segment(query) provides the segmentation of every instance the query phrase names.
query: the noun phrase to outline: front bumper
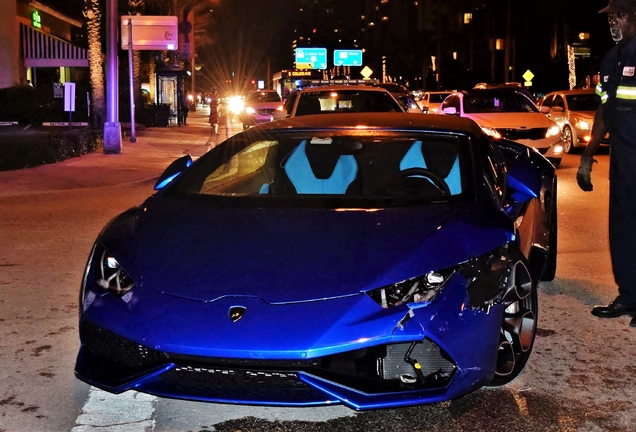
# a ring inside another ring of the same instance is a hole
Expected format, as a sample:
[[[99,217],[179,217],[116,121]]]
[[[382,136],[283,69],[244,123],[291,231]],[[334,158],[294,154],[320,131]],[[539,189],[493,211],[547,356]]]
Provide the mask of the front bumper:
[[[204,401],[260,405],[307,406],[342,403],[355,409],[383,408],[437,402],[456,398],[490,382],[494,375],[502,311],[500,306],[491,307],[488,313],[468,307],[464,279],[456,275],[436,300],[429,304],[382,309],[365,295],[300,304],[262,305],[263,312],[258,311],[259,298],[247,307],[255,313],[235,323],[223,316],[229,325],[214,325],[216,312],[238,302],[251,303],[247,298],[226,298],[210,303],[174,298],[147,290],[138,290],[136,300],[124,305],[122,299],[107,295],[95,300],[85,308],[80,325],[81,346],[75,369],[76,376],[87,383],[111,392],[118,393],[131,389],[166,397]],[[227,329],[238,324],[245,324],[244,331],[232,332]],[[202,313],[212,325],[206,327],[197,319]],[[419,375],[407,358],[421,366]],[[157,308],[159,299],[164,304],[160,312]],[[182,311],[176,317],[171,311]]]
[[[269,113],[260,114],[256,113],[257,114],[242,114],[241,119],[242,123],[252,126],[256,125],[270,122],[274,120],[273,114]]]

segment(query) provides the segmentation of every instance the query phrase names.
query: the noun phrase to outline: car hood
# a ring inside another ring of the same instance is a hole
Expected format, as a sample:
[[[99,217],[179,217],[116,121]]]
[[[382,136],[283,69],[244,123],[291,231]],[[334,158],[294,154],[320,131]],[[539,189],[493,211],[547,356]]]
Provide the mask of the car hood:
[[[595,111],[570,111],[570,117],[574,117],[583,120],[589,121],[593,121],[595,115]]]
[[[202,301],[213,301],[226,296],[255,296],[271,303],[296,302],[350,295],[446,268],[493,249],[509,240],[513,222],[494,210],[465,205],[438,204],[375,210],[340,211],[332,209],[266,208],[244,208],[211,206],[207,203],[192,203],[187,200],[156,198],[112,221],[102,233],[99,241],[116,259],[140,287]]]
[[[464,116],[474,120],[482,127],[514,129],[548,128],[555,125],[553,121],[548,119],[543,113],[476,113],[474,114],[467,114]]]

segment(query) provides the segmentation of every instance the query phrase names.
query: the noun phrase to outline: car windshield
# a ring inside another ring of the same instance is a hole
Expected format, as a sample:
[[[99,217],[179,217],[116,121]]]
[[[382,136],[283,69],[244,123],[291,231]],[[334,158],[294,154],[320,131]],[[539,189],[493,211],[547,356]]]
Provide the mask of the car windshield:
[[[466,200],[470,194],[468,168],[468,137],[453,134],[372,132],[358,129],[347,131],[325,131],[319,130],[299,131],[253,132],[240,134],[224,142],[203,156],[170,184],[166,191],[166,196],[198,195],[242,202],[250,202],[254,205],[279,205],[281,201],[296,203],[291,205],[325,207],[337,202],[336,208],[375,208],[436,201]]]
[[[277,92],[271,91],[273,92],[259,92],[253,93],[249,95],[246,102],[248,103],[271,102],[281,102],[281,98]]]
[[[408,91],[402,86],[398,84],[394,84],[380,83],[382,84],[377,84],[377,87],[379,87],[383,88],[392,93],[401,94],[408,94]]]
[[[595,94],[580,94],[576,95],[567,95],[566,98],[569,110],[580,111],[596,111],[601,102],[600,97]]]
[[[299,116],[311,114],[328,113],[357,112],[404,112],[403,108],[388,92],[380,91],[354,89],[348,90],[331,90],[318,89],[300,93],[295,115]]]
[[[534,113],[539,111],[535,104],[525,96],[516,92],[487,92],[472,93],[465,95],[463,99],[464,103],[464,113]]]
[[[443,102],[445,98],[451,94],[452,93],[432,93],[429,98],[429,102],[438,103],[439,103]]]

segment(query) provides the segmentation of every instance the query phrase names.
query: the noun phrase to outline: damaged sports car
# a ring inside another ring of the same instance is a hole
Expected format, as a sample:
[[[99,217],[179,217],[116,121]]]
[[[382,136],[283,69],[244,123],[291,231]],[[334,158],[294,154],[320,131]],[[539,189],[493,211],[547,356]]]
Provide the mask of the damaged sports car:
[[[81,345],[74,370],[78,379],[115,394],[131,389],[160,396],[210,402],[286,406],[312,406],[339,403],[360,410],[416,405],[454,399],[484,386],[500,386],[519,376],[531,354],[537,326],[537,283],[555,277],[557,236],[556,179],[554,166],[534,149],[504,140],[493,141],[471,119],[403,113],[314,115],[271,122],[234,135],[193,162],[189,155],[174,161],[158,179],[154,193],[142,203],[114,218],[100,233],[89,256],[81,288],[79,325]]]

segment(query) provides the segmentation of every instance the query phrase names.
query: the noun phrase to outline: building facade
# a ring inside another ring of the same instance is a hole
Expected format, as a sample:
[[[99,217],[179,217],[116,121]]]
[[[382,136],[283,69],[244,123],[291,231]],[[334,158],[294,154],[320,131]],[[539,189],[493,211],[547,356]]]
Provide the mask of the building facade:
[[[88,74],[88,58],[86,49],[77,45],[76,35],[81,33],[83,24],[80,20],[72,18],[41,2],[25,0],[0,0],[3,12],[0,16],[0,54],[5,60],[0,63],[0,88],[29,84],[35,86],[81,80]]]

